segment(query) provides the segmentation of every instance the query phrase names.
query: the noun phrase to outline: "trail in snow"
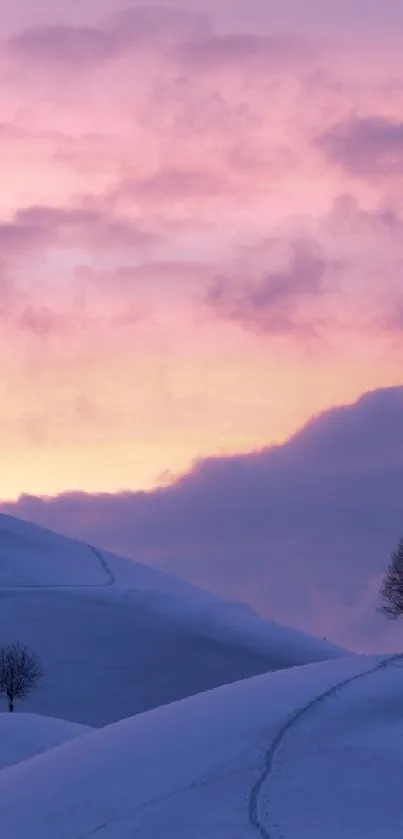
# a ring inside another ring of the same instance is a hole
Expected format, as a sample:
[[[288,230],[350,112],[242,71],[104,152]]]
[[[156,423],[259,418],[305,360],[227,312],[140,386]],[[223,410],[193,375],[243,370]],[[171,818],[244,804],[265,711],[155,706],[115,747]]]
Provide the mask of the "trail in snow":
[[[107,582],[105,583],[105,587],[113,586],[116,582],[116,579],[109,566],[107,562],[101,552],[93,546],[88,544],[89,550],[96,556],[100,563],[102,568],[107,576]]]
[[[270,829],[264,825],[259,815],[259,806],[261,794],[266,783],[269,779],[273,769],[276,754],[286,734],[302,719],[317,707],[349,685],[387,667],[397,661],[403,659],[403,654],[396,654],[387,658],[368,670],[350,677],[338,683],[316,697],[299,709],[289,718],[278,732],[266,753],[263,771],[251,791],[249,801],[249,821],[252,827],[257,831],[262,839],[276,839]]]

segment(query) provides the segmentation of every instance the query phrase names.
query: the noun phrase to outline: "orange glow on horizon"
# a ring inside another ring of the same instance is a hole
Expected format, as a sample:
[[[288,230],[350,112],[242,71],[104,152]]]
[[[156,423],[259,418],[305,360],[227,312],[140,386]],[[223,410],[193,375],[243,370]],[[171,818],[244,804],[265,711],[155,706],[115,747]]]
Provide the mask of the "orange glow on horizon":
[[[68,490],[95,492],[150,489],[184,472],[199,458],[251,451],[284,441],[313,415],[332,406],[355,401],[364,391],[402,383],[403,328],[401,176],[403,157],[394,138],[401,122],[403,88],[396,84],[396,47],[393,35],[377,40],[376,60],[371,58],[371,41],[353,47],[335,33],[328,45],[324,34],[306,41],[299,31],[295,38],[225,39],[212,21],[201,41],[192,15],[162,18],[146,40],[140,38],[135,8],[125,16],[124,32],[117,18],[97,21],[84,61],[75,39],[56,27],[28,33],[3,49],[0,83],[0,150],[4,168],[0,201],[0,427],[0,499],[15,499],[22,493],[50,495]]]

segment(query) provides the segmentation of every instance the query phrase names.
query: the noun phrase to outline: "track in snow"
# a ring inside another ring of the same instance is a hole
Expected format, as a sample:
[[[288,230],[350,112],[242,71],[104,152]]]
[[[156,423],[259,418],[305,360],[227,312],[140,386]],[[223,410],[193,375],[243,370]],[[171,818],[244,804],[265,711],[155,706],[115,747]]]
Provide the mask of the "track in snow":
[[[107,576],[107,580],[104,585],[107,587],[114,585],[116,581],[115,577],[110,568],[107,562],[101,552],[93,546],[88,544],[89,550],[96,556],[100,563],[102,568]]]
[[[353,682],[358,681],[386,667],[396,661],[403,659],[403,654],[397,654],[389,657],[368,670],[347,678],[333,686],[296,711],[285,723],[279,731],[266,752],[263,771],[251,791],[249,801],[249,823],[258,833],[262,839],[276,839],[270,830],[264,825],[259,816],[259,807],[260,797],[264,786],[269,779],[273,769],[276,754],[286,734],[302,719],[317,707]]]

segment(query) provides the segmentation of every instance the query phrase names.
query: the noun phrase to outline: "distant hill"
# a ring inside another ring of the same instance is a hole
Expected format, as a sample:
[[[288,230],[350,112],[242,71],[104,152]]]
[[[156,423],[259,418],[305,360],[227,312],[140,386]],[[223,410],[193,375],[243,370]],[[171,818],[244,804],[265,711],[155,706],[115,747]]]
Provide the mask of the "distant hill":
[[[330,644],[258,618],[248,607],[225,601],[155,569],[108,553],[11,517],[0,514],[0,643],[18,640],[31,645],[41,656],[45,673],[43,684],[26,702],[17,704],[17,710],[57,717],[88,725],[101,726],[211,688],[269,671],[340,656],[345,653]]]

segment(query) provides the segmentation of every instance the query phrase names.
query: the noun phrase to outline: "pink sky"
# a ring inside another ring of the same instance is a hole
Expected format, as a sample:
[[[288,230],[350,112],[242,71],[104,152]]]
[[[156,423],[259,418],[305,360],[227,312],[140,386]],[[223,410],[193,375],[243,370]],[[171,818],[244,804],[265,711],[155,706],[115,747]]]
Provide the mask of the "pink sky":
[[[400,48],[396,34],[403,25],[402,3],[327,2],[180,2],[175,10],[161,1],[158,8],[133,4],[123,11],[116,0],[2,2],[0,60],[0,192],[1,446],[0,499],[14,499],[22,493],[53,494],[66,490],[103,491],[150,488],[188,469],[192,461],[207,455],[252,451],[285,439],[315,412],[356,399],[364,391],[402,383],[403,343],[402,259],[403,95]]]

